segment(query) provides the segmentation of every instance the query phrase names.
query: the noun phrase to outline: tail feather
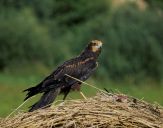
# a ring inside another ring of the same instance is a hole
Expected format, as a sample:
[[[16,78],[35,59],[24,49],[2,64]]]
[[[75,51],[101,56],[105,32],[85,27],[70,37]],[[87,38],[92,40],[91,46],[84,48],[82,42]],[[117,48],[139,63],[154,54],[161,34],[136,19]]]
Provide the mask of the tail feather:
[[[37,94],[38,94],[40,89],[36,86],[37,87],[32,87],[22,91],[25,92],[27,91],[26,97],[25,97],[24,101],[33,96]]]
[[[57,88],[58,83],[60,83],[60,81],[52,79],[48,79],[46,80],[45,80],[38,84],[37,86],[29,88],[23,91],[24,92],[28,91],[27,92],[27,94],[24,100],[26,100],[31,97],[39,93],[45,92],[54,88]]]
[[[30,107],[29,112],[31,112],[40,108],[43,108],[50,107],[52,102],[53,102],[59,93],[60,93],[61,89],[60,88],[56,88],[54,89],[53,89],[44,93],[40,99],[40,100]]]

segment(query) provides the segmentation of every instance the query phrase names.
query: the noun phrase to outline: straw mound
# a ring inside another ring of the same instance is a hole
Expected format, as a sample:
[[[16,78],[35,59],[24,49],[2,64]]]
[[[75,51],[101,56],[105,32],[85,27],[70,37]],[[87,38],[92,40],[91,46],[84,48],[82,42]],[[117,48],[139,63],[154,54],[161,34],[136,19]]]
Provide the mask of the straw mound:
[[[0,127],[5,128],[18,128],[16,127],[23,128],[36,128],[59,127],[69,127],[73,128],[75,127],[79,128],[90,127],[131,127],[140,127],[159,128],[163,127],[163,108],[160,106],[152,105],[144,101],[140,100],[120,94],[98,93],[95,97],[84,100],[76,100],[66,101],[57,105],[53,106],[50,108],[34,111],[35,112],[20,113],[8,119],[0,119]]]

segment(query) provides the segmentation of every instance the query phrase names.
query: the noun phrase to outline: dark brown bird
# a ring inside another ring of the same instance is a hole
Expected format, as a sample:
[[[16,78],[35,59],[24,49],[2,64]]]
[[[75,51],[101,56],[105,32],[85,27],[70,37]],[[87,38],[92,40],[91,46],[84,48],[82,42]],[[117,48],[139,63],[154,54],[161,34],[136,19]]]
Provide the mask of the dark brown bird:
[[[39,101],[37,102],[33,105],[31,107],[29,110],[30,112],[35,110],[41,108],[49,107],[52,102],[54,101],[58,94],[63,93],[64,95],[63,99],[64,101],[66,97],[70,91],[71,90],[80,90],[80,88],[81,82],[78,81],[67,76],[65,75],[67,74],[76,78],[82,81],[83,81],[87,80],[92,73],[93,73],[97,66],[97,59],[100,53],[101,53],[102,43],[103,42],[96,40],[92,40],[82,52],[80,55],[65,62],[55,70],[41,82],[37,85],[34,87],[29,88],[23,91],[27,91],[28,92],[25,99],[23,100],[26,100],[31,97],[37,94],[42,93],[44,93],[43,94]]]

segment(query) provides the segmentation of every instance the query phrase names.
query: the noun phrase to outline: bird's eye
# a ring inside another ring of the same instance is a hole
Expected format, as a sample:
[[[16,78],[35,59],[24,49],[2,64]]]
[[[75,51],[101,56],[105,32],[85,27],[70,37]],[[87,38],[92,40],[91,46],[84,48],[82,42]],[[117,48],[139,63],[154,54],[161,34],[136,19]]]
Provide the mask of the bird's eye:
[[[92,43],[92,46],[96,46],[96,43]]]

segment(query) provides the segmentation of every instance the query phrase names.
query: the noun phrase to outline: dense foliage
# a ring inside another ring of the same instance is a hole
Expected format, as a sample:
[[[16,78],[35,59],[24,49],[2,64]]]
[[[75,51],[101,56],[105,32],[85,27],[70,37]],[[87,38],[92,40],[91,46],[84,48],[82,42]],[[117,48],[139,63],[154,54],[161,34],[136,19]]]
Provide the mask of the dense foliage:
[[[149,6],[143,11],[133,4],[127,4],[124,6],[118,8],[112,8],[109,0],[98,0],[90,1],[80,0],[77,2],[74,0],[63,0],[65,1],[55,0],[2,0],[0,3],[0,54],[0,70],[9,69],[12,67],[25,64],[30,65],[34,63],[40,63],[51,68],[67,59],[80,53],[81,49],[86,45],[89,40],[96,39],[102,40],[104,43],[104,47],[100,61],[100,65],[98,73],[95,75],[99,78],[124,79],[133,78],[141,79],[150,77],[159,80],[163,79],[163,41],[162,43],[163,37],[162,35],[163,31],[163,13],[161,7],[158,9],[153,8],[154,4],[149,1]]]

